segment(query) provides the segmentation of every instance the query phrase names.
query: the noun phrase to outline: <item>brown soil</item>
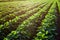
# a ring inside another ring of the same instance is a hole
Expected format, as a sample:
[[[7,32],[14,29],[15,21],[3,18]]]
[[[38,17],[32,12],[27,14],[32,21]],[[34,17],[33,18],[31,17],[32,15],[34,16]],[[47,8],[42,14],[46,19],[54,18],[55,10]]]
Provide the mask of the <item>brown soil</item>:
[[[56,40],[60,40],[60,15],[58,7],[58,4],[56,2],[56,14],[57,18],[56,22],[57,30],[58,35],[56,36]]]

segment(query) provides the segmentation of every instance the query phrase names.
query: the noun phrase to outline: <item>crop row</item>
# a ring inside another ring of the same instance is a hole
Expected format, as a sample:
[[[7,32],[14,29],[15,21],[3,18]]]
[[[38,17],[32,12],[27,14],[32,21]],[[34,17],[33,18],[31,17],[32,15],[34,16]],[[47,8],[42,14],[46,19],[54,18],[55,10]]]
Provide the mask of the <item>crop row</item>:
[[[56,31],[56,27],[55,23],[56,19],[55,21],[56,17],[55,13],[56,7],[56,3],[55,1],[48,13],[45,17],[45,18],[42,22],[40,27],[38,27],[38,33],[35,35],[37,35],[34,40],[56,40],[55,37],[57,35]]]

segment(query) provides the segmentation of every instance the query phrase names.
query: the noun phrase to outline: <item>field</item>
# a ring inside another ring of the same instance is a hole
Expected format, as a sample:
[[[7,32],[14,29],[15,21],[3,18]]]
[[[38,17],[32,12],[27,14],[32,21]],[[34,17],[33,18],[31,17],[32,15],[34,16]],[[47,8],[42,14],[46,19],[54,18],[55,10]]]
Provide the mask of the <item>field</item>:
[[[0,3],[0,40],[60,40],[60,0],[26,0],[12,1],[3,1],[1,0]]]

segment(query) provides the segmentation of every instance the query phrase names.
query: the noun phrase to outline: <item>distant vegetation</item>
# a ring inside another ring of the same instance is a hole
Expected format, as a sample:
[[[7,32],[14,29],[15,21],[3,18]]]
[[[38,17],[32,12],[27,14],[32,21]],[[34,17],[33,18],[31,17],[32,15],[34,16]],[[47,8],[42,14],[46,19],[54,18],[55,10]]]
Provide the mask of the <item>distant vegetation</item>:
[[[12,1],[26,1],[24,0],[0,0],[0,2]]]

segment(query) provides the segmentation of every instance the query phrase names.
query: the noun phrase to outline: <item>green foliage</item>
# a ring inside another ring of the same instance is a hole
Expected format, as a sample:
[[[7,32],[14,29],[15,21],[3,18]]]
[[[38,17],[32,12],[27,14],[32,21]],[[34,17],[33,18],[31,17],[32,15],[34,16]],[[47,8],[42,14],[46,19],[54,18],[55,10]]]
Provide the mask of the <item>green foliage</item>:
[[[55,24],[56,18],[56,13],[55,15],[56,11],[56,3],[57,1],[59,11],[60,13],[60,6],[59,2],[60,4],[59,0],[51,0],[53,1],[49,0],[25,0],[27,1],[23,0],[0,0],[0,40],[29,40],[32,35],[32,38],[35,38],[30,40],[55,40],[55,36],[57,35],[56,30],[56,22]],[[37,34],[34,35],[32,34],[36,33],[37,30]],[[50,8],[48,11],[49,6]],[[39,28],[38,29],[38,30],[35,29]],[[52,3],[53,5],[50,4]],[[44,17],[45,15],[45,18],[42,17]],[[36,37],[34,36],[36,35]],[[11,2],[8,2],[9,1]],[[50,6],[51,5],[51,8]],[[46,12],[46,15],[45,14]]]
[[[55,11],[53,11],[54,9],[52,8],[55,8],[54,3],[50,10],[48,14],[46,15],[44,20],[42,21],[42,25],[38,28],[39,30],[38,29],[39,33],[38,31],[37,36],[34,40],[56,40],[55,37],[57,35],[56,30],[55,20],[54,22],[55,18],[56,20]]]

